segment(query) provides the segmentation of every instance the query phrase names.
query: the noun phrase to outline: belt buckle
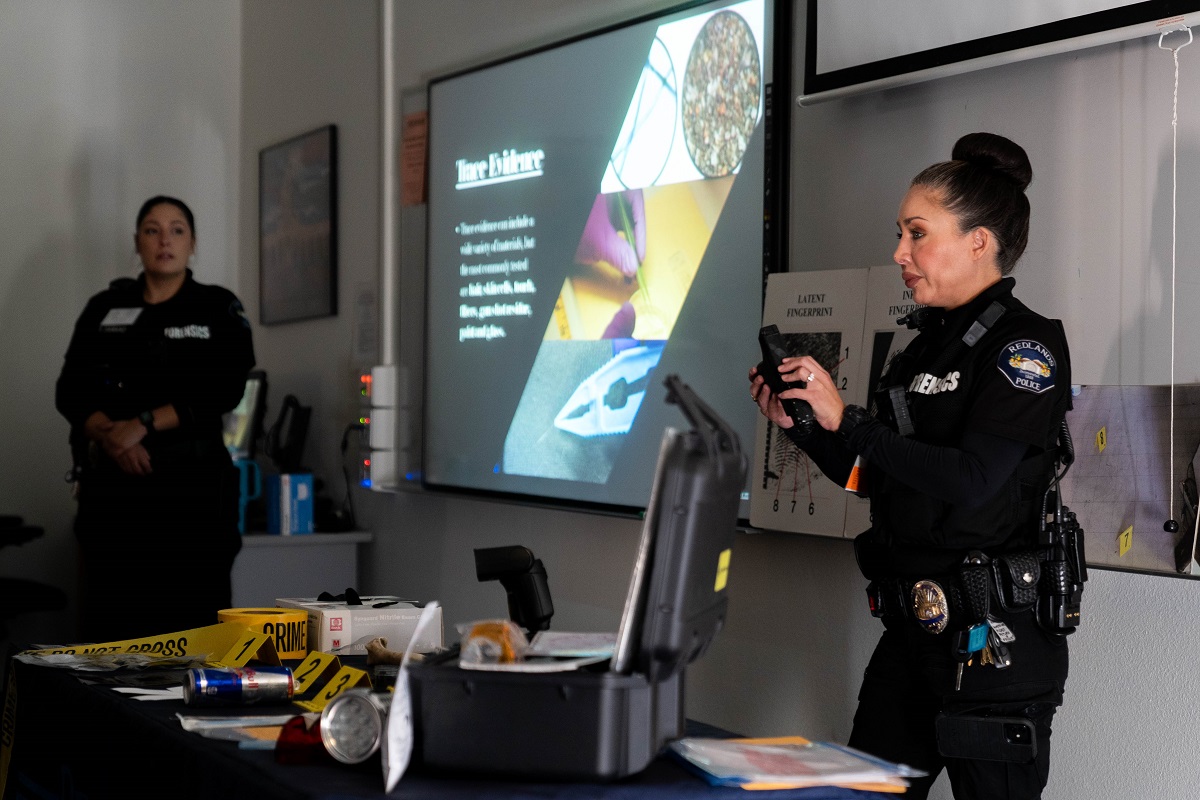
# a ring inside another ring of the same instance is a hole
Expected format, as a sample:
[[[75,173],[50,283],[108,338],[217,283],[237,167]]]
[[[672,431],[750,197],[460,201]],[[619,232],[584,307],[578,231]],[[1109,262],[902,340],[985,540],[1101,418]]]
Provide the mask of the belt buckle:
[[[939,634],[946,629],[949,619],[949,605],[946,593],[938,583],[932,580],[922,579],[914,584],[911,591],[912,608],[914,617],[923,630],[931,634]]]

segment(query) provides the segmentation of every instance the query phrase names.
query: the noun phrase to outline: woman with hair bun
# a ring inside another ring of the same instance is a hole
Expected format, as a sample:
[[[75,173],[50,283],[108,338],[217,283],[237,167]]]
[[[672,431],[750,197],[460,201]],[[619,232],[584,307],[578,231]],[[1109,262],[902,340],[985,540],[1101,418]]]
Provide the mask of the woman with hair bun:
[[[950,160],[927,167],[914,178],[900,205],[895,262],[920,309],[905,322],[919,329],[917,337],[888,363],[869,409],[844,404],[829,372],[809,354],[785,359],[779,371],[785,381],[807,383],[774,396],[755,367],[750,370],[751,396],[769,420],[786,431],[830,479],[845,485],[857,460],[862,476],[859,487],[871,500],[872,527],[854,541],[858,565],[867,579],[871,610],[885,626],[864,676],[849,745],[882,758],[911,765],[929,774],[914,781],[905,797],[924,798],[944,767],[956,798],[1039,798],[1048,778],[1051,720],[1062,699],[1069,664],[1066,637],[1079,617],[1054,625],[1045,596],[1048,551],[1042,545],[1043,503],[1054,480],[1070,391],[1069,353],[1061,325],[1029,309],[1013,296],[1012,272],[1028,241],[1032,168],[1024,150],[1009,139],[990,133],[971,133],[957,140]],[[799,398],[811,405],[816,425],[798,431],[779,399]],[[1069,574],[1077,590],[1084,576]]]

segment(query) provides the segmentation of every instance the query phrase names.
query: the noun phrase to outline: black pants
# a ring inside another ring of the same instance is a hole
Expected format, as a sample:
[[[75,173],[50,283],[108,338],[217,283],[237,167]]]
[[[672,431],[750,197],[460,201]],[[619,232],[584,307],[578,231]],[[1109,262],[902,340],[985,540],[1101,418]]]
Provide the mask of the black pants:
[[[1061,704],[1068,668],[1066,637],[1046,635],[1037,625],[1032,612],[1002,616],[1017,638],[1009,645],[1013,665],[1003,670],[977,662],[964,668],[960,691],[955,691],[956,663],[952,657],[950,634],[930,635],[908,620],[889,620],[865,671],[849,745],[884,759],[907,764],[929,773],[927,778],[914,779],[905,797],[923,800],[943,767],[947,772],[955,797],[961,800],[1032,800],[1040,797],[1049,775],[1051,722],[1055,709]],[[1037,757],[1030,763],[950,758],[939,755],[934,719],[939,712],[1031,718],[1036,727]]]
[[[75,529],[80,544],[80,589],[79,642],[100,642],[145,637],[217,623],[217,611],[232,605],[230,572],[241,543],[237,527],[237,472],[223,452],[216,457],[193,463],[157,463],[149,476],[128,476],[109,462],[84,477]]]

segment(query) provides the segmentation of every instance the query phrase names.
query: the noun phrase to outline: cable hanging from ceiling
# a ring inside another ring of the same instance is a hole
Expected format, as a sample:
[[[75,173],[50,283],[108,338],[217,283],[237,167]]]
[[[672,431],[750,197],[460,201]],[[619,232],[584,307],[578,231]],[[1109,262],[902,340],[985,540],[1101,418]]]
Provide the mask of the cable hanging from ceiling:
[[[1170,361],[1169,478],[1167,500],[1169,516],[1172,512],[1175,483],[1174,474],[1175,415],[1175,375],[1176,279],[1177,207],[1178,127],[1179,83],[1179,51],[1193,42],[1193,33],[1187,25],[1163,31],[1159,38],[1158,48],[1171,51],[1174,63],[1174,78],[1172,120],[1172,212],[1171,235],[1171,302]],[[1174,46],[1169,46],[1165,43],[1168,36],[1177,33],[1187,33],[1187,39]],[[1179,529],[1178,522],[1171,515],[1164,525],[1164,530],[1175,534]]]

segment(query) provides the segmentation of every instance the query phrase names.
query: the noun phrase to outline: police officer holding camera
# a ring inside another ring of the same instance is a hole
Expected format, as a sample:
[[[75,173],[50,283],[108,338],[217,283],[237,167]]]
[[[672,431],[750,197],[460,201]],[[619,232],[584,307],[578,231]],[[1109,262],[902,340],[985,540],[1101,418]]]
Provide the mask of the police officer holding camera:
[[[891,359],[869,409],[844,404],[828,369],[808,355],[783,359],[778,376],[803,386],[772,393],[758,367],[750,370],[751,394],[769,420],[786,431],[832,480],[845,485],[857,461],[863,475],[859,489],[871,500],[872,527],[854,543],[873,612],[885,628],[865,672],[849,745],[929,772],[905,795],[922,799],[945,767],[956,798],[1038,798],[1048,779],[1051,718],[1062,701],[1069,661],[1065,636],[1078,621],[1077,605],[1052,603],[1046,591],[1081,589],[1082,556],[1067,570],[1054,526],[1063,521],[1052,491],[1070,395],[1069,355],[1062,328],[1013,297],[1011,271],[1027,244],[1030,208],[1025,192],[1033,173],[1024,149],[1002,136],[976,132],[958,140],[949,159],[919,172],[899,206],[896,260],[920,310],[903,321],[920,331],[909,347]],[[788,415],[780,399],[802,399],[812,408],[810,418]],[[1064,585],[1047,587],[1050,572]]]

